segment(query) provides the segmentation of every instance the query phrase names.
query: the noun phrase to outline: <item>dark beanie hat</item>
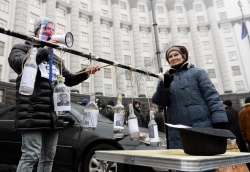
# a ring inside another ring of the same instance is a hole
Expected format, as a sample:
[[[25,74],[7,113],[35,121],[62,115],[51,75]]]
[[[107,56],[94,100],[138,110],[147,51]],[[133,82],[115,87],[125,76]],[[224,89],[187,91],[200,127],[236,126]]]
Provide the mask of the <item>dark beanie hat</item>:
[[[188,59],[188,51],[184,46],[178,45],[174,45],[170,47],[166,52],[165,57],[169,64],[169,59],[168,61],[169,57],[169,53],[172,51],[177,51],[181,54],[184,59],[184,61],[185,63]]]
[[[245,103],[250,103],[250,97],[248,97],[245,99]]]
[[[230,107],[232,106],[232,101],[230,100],[227,100],[223,101],[223,103],[224,104]]]

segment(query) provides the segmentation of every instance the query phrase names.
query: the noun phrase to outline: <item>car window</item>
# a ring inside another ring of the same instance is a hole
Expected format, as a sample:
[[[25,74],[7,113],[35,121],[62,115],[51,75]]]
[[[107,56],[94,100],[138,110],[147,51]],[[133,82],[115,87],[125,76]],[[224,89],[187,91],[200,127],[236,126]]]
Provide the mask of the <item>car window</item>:
[[[0,114],[0,120],[14,120],[14,117],[16,113],[16,109],[14,105],[8,107],[7,108],[1,109]]]
[[[85,107],[81,105],[75,103],[71,103],[71,112],[80,122],[82,119]],[[108,123],[112,124],[113,122],[107,118],[100,114],[99,114],[98,118],[98,122],[107,123]]]

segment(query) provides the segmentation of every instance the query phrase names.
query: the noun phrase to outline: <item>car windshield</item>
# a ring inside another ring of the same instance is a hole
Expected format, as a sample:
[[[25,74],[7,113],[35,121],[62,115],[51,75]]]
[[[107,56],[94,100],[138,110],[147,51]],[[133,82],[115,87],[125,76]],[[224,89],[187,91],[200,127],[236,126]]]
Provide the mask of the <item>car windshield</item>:
[[[83,114],[85,107],[81,105],[75,103],[71,103],[71,113],[79,120],[77,121],[81,121],[83,117]],[[108,123],[112,124],[113,122],[99,113],[98,120],[98,122],[107,123]]]

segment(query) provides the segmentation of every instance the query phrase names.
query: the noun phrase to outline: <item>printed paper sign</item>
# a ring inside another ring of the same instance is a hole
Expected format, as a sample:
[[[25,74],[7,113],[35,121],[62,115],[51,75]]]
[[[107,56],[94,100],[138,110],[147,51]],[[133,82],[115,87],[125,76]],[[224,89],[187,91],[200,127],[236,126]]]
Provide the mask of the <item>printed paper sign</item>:
[[[115,113],[114,116],[114,128],[117,129],[124,129],[124,115],[119,113]]]
[[[49,79],[49,63],[45,61],[44,61],[38,65],[39,69],[41,73],[41,77]],[[52,65],[52,81],[57,81],[57,76],[60,75],[60,72],[57,66],[56,65]]]
[[[96,127],[97,125],[98,120],[99,110],[94,110],[84,109],[83,120],[82,125],[85,127]]]
[[[71,110],[70,101],[70,93],[53,93],[54,105],[54,110],[57,111],[69,111]]]

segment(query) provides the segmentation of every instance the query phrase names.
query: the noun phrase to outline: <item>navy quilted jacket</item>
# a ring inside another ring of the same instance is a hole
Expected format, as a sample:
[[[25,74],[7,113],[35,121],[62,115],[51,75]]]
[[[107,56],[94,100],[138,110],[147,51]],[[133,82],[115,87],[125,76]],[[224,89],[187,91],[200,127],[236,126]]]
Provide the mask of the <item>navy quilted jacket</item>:
[[[167,109],[167,119],[168,123],[175,124],[181,124],[193,127],[212,127],[213,123],[226,122],[228,121],[222,101],[221,101],[218,93],[212,83],[206,71],[200,68],[196,68],[192,65],[185,63],[180,70],[170,69],[169,71],[170,75],[174,76],[169,88],[165,88],[166,101]],[[182,148],[179,133],[173,129],[169,128],[169,145],[171,149],[178,149]],[[163,106],[163,84],[161,80],[158,85],[157,89],[152,98],[153,103]]]

